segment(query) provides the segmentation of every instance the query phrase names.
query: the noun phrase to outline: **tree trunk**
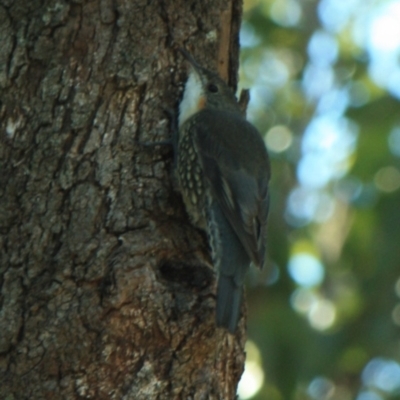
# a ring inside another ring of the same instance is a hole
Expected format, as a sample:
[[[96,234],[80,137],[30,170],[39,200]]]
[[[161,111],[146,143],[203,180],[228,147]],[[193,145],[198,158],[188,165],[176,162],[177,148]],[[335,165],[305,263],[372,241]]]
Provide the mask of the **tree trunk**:
[[[170,122],[164,108],[177,108],[186,74],[186,62],[173,46],[184,46],[205,66],[216,69],[235,86],[238,54],[238,33],[241,10],[241,0],[174,1],[112,0],[87,1],[43,0],[0,0],[0,256],[0,399],[234,399],[244,361],[244,322],[242,318],[237,336],[233,336],[215,326],[215,277],[205,236],[190,225],[179,194],[172,189],[172,149],[168,146],[145,146],[143,142],[158,142],[171,136]]]

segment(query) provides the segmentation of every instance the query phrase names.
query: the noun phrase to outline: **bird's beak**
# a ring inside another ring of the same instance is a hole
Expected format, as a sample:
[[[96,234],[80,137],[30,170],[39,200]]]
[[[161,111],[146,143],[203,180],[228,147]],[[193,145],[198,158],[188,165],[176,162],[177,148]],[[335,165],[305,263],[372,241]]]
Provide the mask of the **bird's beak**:
[[[185,49],[180,47],[178,49],[180,52],[190,63],[192,65],[196,68],[198,68],[200,67],[198,63],[195,60],[191,54]]]
[[[191,54],[185,49],[180,47],[178,49],[180,52],[191,65],[200,77],[202,76],[201,71],[202,71],[202,67],[198,64]]]

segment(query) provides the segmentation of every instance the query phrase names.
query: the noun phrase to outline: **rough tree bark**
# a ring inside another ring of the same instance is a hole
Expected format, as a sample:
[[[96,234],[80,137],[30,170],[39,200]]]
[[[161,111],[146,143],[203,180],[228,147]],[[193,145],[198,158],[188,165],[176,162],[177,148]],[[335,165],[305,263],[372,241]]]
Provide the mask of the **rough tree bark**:
[[[0,256],[0,399],[233,399],[244,364],[244,321],[235,337],[215,327],[215,274],[211,267],[206,237],[190,225],[180,197],[173,189],[171,174],[172,149],[167,146],[143,146],[143,142],[156,142],[170,137],[170,122],[162,107],[177,108],[186,74],[186,64],[172,43],[187,47],[203,65],[219,70],[235,87],[236,81],[241,0],[182,0],[168,1],[120,0],[76,1],[54,0],[0,0]]]

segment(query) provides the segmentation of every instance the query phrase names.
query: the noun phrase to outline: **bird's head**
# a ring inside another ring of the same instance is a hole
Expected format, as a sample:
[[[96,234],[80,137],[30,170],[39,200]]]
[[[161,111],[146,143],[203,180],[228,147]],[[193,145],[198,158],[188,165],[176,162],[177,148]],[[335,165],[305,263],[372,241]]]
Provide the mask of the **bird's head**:
[[[236,97],[230,88],[217,74],[202,67],[195,61],[191,55],[184,50],[180,51],[190,63],[191,67],[185,87],[183,99],[180,105],[179,126],[180,126],[193,115],[205,108],[212,109],[216,109],[228,111],[241,112]]]

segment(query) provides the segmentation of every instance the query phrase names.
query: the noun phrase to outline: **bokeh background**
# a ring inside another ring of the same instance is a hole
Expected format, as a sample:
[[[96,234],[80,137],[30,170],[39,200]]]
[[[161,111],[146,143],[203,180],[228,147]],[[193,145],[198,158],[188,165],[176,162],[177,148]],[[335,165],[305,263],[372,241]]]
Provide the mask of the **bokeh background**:
[[[241,56],[240,85],[252,89],[248,117],[264,135],[271,158],[273,174],[271,185],[271,210],[269,222],[269,268],[261,272],[251,271],[247,291],[249,319],[246,368],[238,389],[239,399],[272,400],[375,400],[400,399],[400,41],[400,0],[245,0],[245,11],[241,34]]]

